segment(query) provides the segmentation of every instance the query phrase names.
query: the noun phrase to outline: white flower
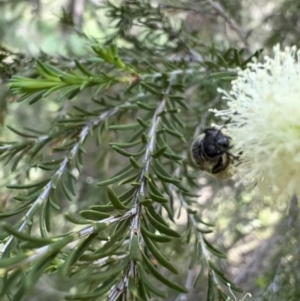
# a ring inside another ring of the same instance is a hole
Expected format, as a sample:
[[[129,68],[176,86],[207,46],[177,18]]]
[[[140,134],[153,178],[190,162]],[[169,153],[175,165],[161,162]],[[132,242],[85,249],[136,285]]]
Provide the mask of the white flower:
[[[273,48],[274,58],[266,56],[263,63],[252,61],[244,71],[239,70],[237,79],[232,82],[232,88],[230,92],[220,90],[227,102],[228,110],[213,110],[216,116],[220,116],[224,120],[230,120],[226,125],[227,133],[232,137],[234,146],[233,153],[242,151],[241,162],[237,169],[244,179],[252,180],[257,184],[262,194],[286,199],[294,194],[300,196],[300,51],[296,47],[286,48],[283,52],[278,45]]]

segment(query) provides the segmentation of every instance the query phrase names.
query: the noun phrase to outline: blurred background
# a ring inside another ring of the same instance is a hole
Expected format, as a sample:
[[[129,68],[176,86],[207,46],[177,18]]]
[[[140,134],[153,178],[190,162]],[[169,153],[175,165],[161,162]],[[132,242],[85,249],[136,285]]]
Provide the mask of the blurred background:
[[[297,198],[291,199],[289,208],[284,204],[275,206],[271,199],[258,197],[233,180],[219,183],[199,172],[200,196],[198,202],[203,217],[216,225],[214,233],[208,236],[210,242],[228,255],[228,259],[217,262],[233,282],[254,296],[252,300],[300,300],[300,227]],[[67,103],[61,104],[50,98],[30,106],[17,103],[15,97],[9,93],[6,85],[12,74],[30,75],[35,58],[44,59],[53,63],[73,64],[72,58],[77,58],[84,61],[90,52],[90,41],[102,41],[115,32],[115,28],[104,7],[108,3],[98,0],[0,0],[0,140],[4,141],[17,139],[15,135],[6,129],[5,125],[13,124],[15,128],[31,127],[47,130],[52,120],[69,108]],[[191,46],[189,54],[195,62],[202,59],[202,53],[213,47],[224,51],[230,47],[244,48],[246,53],[251,54],[260,49],[264,48],[263,55],[271,52],[272,46],[278,43],[284,46],[300,45],[300,0],[254,0],[188,1],[178,0],[176,1],[148,1],[151,5],[160,7],[174,29],[181,30],[180,38]],[[88,144],[89,156],[85,158],[85,168],[77,187],[79,195],[73,204],[62,198],[62,208],[73,207],[77,210],[97,201],[95,183],[101,173],[106,171],[110,158],[101,158],[96,145],[92,141]],[[216,85],[207,85],[204,81],[187,85],[186,95],[194,101],[193,106],[206,113],[208,107],[220,106],[215,97]],[[63,300],[62,295],[69,288],[67,283],[62,283],[54,277],[45,276],[37,284],[33,293],[24,300]],[[170,253],[176,260],[177,268],[182,271],[177,281],[191,286],[191,279],[198,275],[200,269],[198,265],[188,271],[187,264],[193,251],[187,248],[169,245]],[[15,179],[18,173],[10,173],[8,167],[3,167],[1,173],[0,206],[4,212],[10,195],[5,186]],[[177,296],[173,291],[168,300],[206,300],[206,290],[207,280],[201,279],[189,295]],[[61,228],[66,226],[61,215],[57,214],[55,226],[61,233]],[[210,115],[203,113],[201,121],[204,128],[213,121]],[[183,212],[176,221],[179,228],[184,226],[188,220]],[[169,56],[174,61],[184,58],[183,51],[178,51]],[[129,51],[132,46],[125,40],[119,40],[119,47]],[[89,95],[83,93],[73,102],[82,104]],[[37,170],[31,174],[32,179],[38,179],[42,172]],[[131,35],[141,34],[140,28],[131,28]],[[164,36],[158,36],[158,42],[164,46]],[[115,170],[110,170],[109,175],[118,170],[118,162],[115,162]],[[117,6],[126,1],[110,1]],[[144,55],[142,49],[137,52],[140,57]],[[103,154],[108,146],[103,145]]]

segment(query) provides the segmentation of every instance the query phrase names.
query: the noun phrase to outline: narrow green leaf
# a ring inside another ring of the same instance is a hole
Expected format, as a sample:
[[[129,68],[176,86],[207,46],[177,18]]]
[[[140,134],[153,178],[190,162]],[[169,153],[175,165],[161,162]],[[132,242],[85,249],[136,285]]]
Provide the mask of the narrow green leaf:
[[[215,225],[216,224],[205,222],[203,221],[199,215],[198,215],[196,216],[195,217],[195,218],[198,222],[210,227],[214,227]]]
[[[137,153],[133,154],[134,153],[130,153],[121,148],[118,147],[114,145],[112,145],[112,148],[117,152],[124,156],[129,157],[135,157],[139,156],[144,153],[144,149],[143,149]]]
[[[204,267],[206,266],[204,262],[204,260],[202,256],[200,259],[200,270],[194,282],[193,287],[194,288],[196,288],[199,281],[202,277],[205,269]]]
[[[135,146],[141,143],[141,140],[137,140],[129,143],[119,143],[113,142],[108,144],[112,146],[113,145],[118,146],[120,148],[127,148]]]
[[[16,237],[22,240],[27,241],[33,242],[40,246],[46,245],[55,241],[54,239],[45,238],[35,237],[26,234],[18,231],[9,225],[7,224],[3,224],[2,226],[4,230],[15,237]]]
[[[136,161],[134,157],[131,156],[130,159],[130,163],[132,164],[133,168],[137,169],[141,169],[141,167],[137,161]]]
[[[140,127],[139,123],[132,123],[134,124],[120,125],[112,125],[108,128],[111,130],[130,130],[135,129]]]
[[[145,288],[143,283],[141,279],[141,277],[137,277],[139,278],[138,281],[138,290],[139,294],[142,299],[143,300],[147,300],[147,297]]]
[[[115,209],[113,205],[94,205],[90,207],[91,210],[95,210],[101,212],[111,212],[115,210]]]
[[[175,130],[169,129],[171,128],[164,127],[164,130],[169,134],[175,137],[183,139],[185,142],[184,136],[182,135],[183,134]]]
[[[89,77],[94,75],[86,69],[78,60],[75,60],[76,67],[85,75]]]
[[[105,219],[110,217],[110,214],[105,213],[94,210],[83,210],[79,212],[79,215],[84,218],[89,220],[98,221]]]
[[[160,95],[161,93],[162,92],[158,89],[153,88],[148,84],[150,83],[140,82],[141,86],[147,91],[152,94],[156,95]]]
[[[238,49],[235,48],[233,52],[234,52],[234,58],[236,66],[241,66],[241,60]]]
[[[209,272],[208,282],[207,297],[207,301],[214,301],[215,299],[215,295],[213,278],[213,274],[211,270]]]
[[[243,290],[236,286],[230,281],[225,277],[224,273],[219,270],[211,260],[208,261],[209,266],[217,275],[221,282],[222,281],[226,286],[228,282],[229,283],[231,284],[231,288],[236,291],[242,293],[243,291]]]
[[[56,83],[52,88],[45,90],[47,91],[43,93],[42,96],[44,98],[48,97],[49,96],[54,92],[59,90],[65,87],[67,85],[63,83]],[[29,104],[33,104],[34,103],[32,99],[29,103]]]
[[[24,133],[18,130],[17,130],[11,126],[9,125],[5,126],[11,130],[11,131],[20,136],[27,138],[36,138],[39,136],[35,134],[30,134]]]
[[[176,283],[172,282],[168,279],[163,276],[152,264],[145,254],[142,251],[143,260],[146,266],[153,276],[167,286],[173,289],[182,293],[188,293],[188,290],[185,288]]]
[[[148,138],[146,134],[144,132],[141,136],[141,141],[143,144],[147,144],[148,142]]]
[[[60,211],[60,207],[61,206],[57,205],[50,197],[49,202],[51,206],[54,210]]]
[[[111,276],[118,274],[122,271],[124,270],[124,269],[127,265],[129,261],[129,256],[128,256],[121,260],[120,260],[119,264],[114,267],[110,267],[105,271],[101,271],[101,273],[97,272],[98,273],[90,274],[89,276],[89,280],[91,281],[98,280],[96,281],[101,281],[102,279],[106,279]],[[86,280],[86,276],[84,276],[83,280]]]
[[[167,146],[163,146],[154,153],[152,155],[153,158],[158,158],[163,155],[166,151],[168,147]]]
[[[114,256],[115,253],[119,254],[118,250],[120,250],[120,248],[122,245],[126,237],[125,236],[120,238],[122,239],[120,240],[115,243],[115,242],[104,251],[100,249],[93,253],[88,255],[84,254],[81,258],[81,260],[92,262],[93,262],[96,260],[110,256]]]
[[[8,292],[12,285],[17,286],[16,281],[20,279],[22,276],[23,271],[21,270],[15,269],[17,270],[12,271],[9,276],[3,278],[3,285],[2,290],[0,296],[0,298],[4,298],[1,300],[5,300],[4,297]]]
[[[133,196],[136,191],[136,189],[134,188],[132,188],[128,190],[123,193],[124,194],[119,195],[119,199],[125,204],[123,205],[126,205],[131,201]]]
[[[154,257],[157,261],[159,263],[170,271],[175,274],[179,274],[177,270],[170,262],[159,250],[146,235],[144,236],[143,234],[143,238],[145,243],[147,247],[150,251]]]
[[[115,208],[115,209],[120,210],[128,210],[129,208],[123,204],[115,193],[113,189],[111,187],[107,187],[107,193],[110,200],[112,204]]]
[[[47,79],[52,81],[56,81],[60,82],[59,77],[58,79],[58,75],[51,71],[53,70],[46,68],[48,67],[41,62],[42,61],[37,60],[37,72],[43,77]]]
[[[135,262],[139,261],[141,260],[141,256],[139,247],[138,236],[135,232],[130,242],[130,258]]]
[[[143,102],[139,102],[139,100],[136,104],[142,109],[146,110],[147,111],[152,111],[157,107],[154,105],[152,106],[147,104]]]
[[[50,232],[51,230],[51,220],[50,209],[50,205],[49,198],[42,204],[41,215],[39,220],[40,226],[40,231],[43,238],[47,238],[47,232]]]
[[[159,172],[153,167],[153,169],[156,175],[161,181],[174,184],[180,183],[181,181],[182,180],[171,177],[168,177],[163,175]]]
[[[79,93],[82,89],[83,88],[82,86],[78,88],[75,88],[69,93],[67,98],[69,99],[67,100],[71,100],[72,99],[79,94]]]
[[[100,286],[91,292],[82,293],[80,294],[68,295],[64,297],[67,300],[92,300],[100,296],[104,295],[107,291],[111,289],[116,282],[115,277],[116,276],[114,276],[110,278]]]
[[[220,287],[217,287],[218,296],[220,299],[220,301],[228,301],[228,296],[224,293]]]
[[[27,147],[23,150],[16,156],[15,157],[14,161],[11,167],[11,172],[14,172],[16,169],[18,165],[22,158],[23,159],[26,155],[26,154],[31,147],[29,146]]]
[[[152,179],[146,184],[148,184],[152,192],[161,197],[163,197],[162,193],[161,193],[157,187],[156,188],[155,181],[154,183]]]
[[[219,69],[218,63],[217,65],[214,61],[210,61],[206,60],[208,61],[203,61],[203,64],[207,67],[211,69]]]
[[[162,224],[166,226],[167,228],[168,226],[168,224],[162,216],[154,210],[153,206],[152,206],[148,208],[148,210],[153,217]]]
[[[138,117],[137,120],[140,125],[141,126],[146,129],[149,127],[150,123],[145,121],[142,119]]]
[[[70,191],[73,196],[76,196],[76,190],[74,180],[77,180],[77,178],[68,170],[66,174],[67,180],[67,184]]]
[[[160,232],[172,237],[180,237],[180,234],[168,227],[164,225],[159,222],[151,215],[147,209],[145,209],[146,211],[147,216],[150,222],[153,226],[154,227]]]
[[[61,268],[61,273],[63,276],[67,276],[69,273],[71,266],[75,264],[90,245],[95,238],[97,237],[98,233],[93,233],[86,238],[76,247],[71,251]]]
[[[187,105],[185,100],[184,98],[175,96],[176,97],[172,96],[169,95],[169,98],[175,101],[184,109],[188,111],[190,109],[188,105]]]
[[[39,182],[31,183],[33,184],[17,185],[8,185],[5,187],[12,189],[28,189],[36,187],[41,187],[48,183],[49,181],[49,179],[45,179],[47,180],[43,180]]]
[[[99,252],[103,252],[106,251],[112,247],[120,240],[125,239],[126,233],[127,235],[126,231],[128,230],[129,222],[130,221],[126,220],[121,222],[117,225],[121,225],[120,226],[117,230],[109,239],[109,241],[107,241],[99,251]]]
[[[164,203],[168,203],[168,200],[165,198],[150,192],[149,193],[149,194],[152,200],[159,203],[163,204]]]
[[[142,225],[141,228],[141,230],[143,237],[146,236],[153,241],[155,241],[161,243],[167,243],[172,241],[174,239],[169,236],[161,235],[157,235],[149,231]]]
[[[68,200],[71,201],[73,200],[73,196],[71,191],[70,188],[69,183],[67,181],[67,177],[65,177],[67,176],[63,177],[62,184],[63,191]],[[55,183],[55,187],[56,187],[56,183],[54,181],[51,183]],[[55,181],[57,182],[59,178]],[[53,189],[53,184],[52,187]]]
[[[182,156],[174,154],[175,153],[169,152],[164,152],[162,155],[162,156],[171,160],[180,161],[183,159]]]
[[[163,298],[167,298],[167,294],[165,292],[161,291],[157,288],[158,287],[154,285],[147,279],[149,278],[144,269],[143,268],[142,264],[138,263],[138,273],[143,284],[154,294],[159,297]],[[144,300],[146,300],[145,298]],[[144,296],[144,293],[143,294]]]
[[[22,253],[22,254],[11,257],[6,257],[1,259],[0,262],[0,275],[2,276],[7,273],[7,272],[11,266],[17,266],[23,262],[21,261],[23,261],[33,253],[30,252],[25,252],[27,253]]]
[[[28,209],[33,201],[34,200],[30,200],[24,204],[23,205],[18,207],[15,209],[1,213],[0,214],[0,219],[6,218],[12,216],[13,216],[22,212]]]
[[[122,173],[118,173],[114,176],[106,180],[102,181],[96,184],[99,186],[109,185],[117,182],[122,180],[127,177],[127,176],[131,174],[131,173],[134,169],[132,167],[130,163],[130,168],[126,170]]]
[[[145,198],[145,196],[141,194],[138,196],[138,202],[143,206],[147,207],[151,206],[152,202],[152,200],[148,198]]]
[[[162,175],[166,177],[170,177],[170,176],[166,171],[164,167],[159,160],[153,160],[152,163],[156,171],[160,173]]]
[[[139,174],[135,174],[133,175],[128,177],[119,182],[118,185],[119,186],[129,183],[133,184],[131,183],[138,179]]]
[[[140,298],[136,284],[135,277],[131,276],[129,276],[128,287],[128,289],[131,294],[135,299],[137,301],[145,301],[145,300]]]
[[[82,219],[78,217],[74,216],[74,214],[70,213],[65,213],[64,216],[66,219],[72,223],[76,224],[81,225],[91,224],[91,221],[89,220]]]
[[[195,241],[192,254],[189,265],[189,269],[192,269],[193,268],[195,264],[199,254],[198,249],[199,243],[196,239]]]

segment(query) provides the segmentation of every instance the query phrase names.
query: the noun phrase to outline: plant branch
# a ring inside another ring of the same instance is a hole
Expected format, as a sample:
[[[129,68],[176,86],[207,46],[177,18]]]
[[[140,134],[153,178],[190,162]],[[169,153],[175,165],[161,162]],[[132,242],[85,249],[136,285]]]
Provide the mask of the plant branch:
[[[187,215],[191,222],[195,232],[196,237],[200,245],[202,253],[206,263],[207,267],[210,269],[209,265],[210,255],[205,245],[203,234],[198,231],[197,226],[197,222],[194,217],[194,215],[189,213],[189,206],[180,192],[172,183],[169,186],[170,191],[172,191],[173,195],[179,199],[180,203],[186,210]],[[205,128],[205,122],[209,113],[211,113],[208,111],[202,115],[201,122],[196,128],[193,135],[194,139],[198,136],[201,131]],[[212,102],[209,107],[210,107],[218,103],[220,99],[219,95],[217,95]],[[212,269],[213,280],[215,285],[220,286],[218,281],[215,273]],[[190,270],[188,275],[187,282],[189,279],[189,283],[192,281],[191,278],[193,275],[192,271]],[[175,301],[182,300],[183,293],[178,295]],[[180,166],[175,171],[174,175],[180,174]],[[182,156],[183,158],[187,158],[188,155],[186,151]]]
[[[231,18],[222,5],[218,2],[211,0],[205,0],[208,5],[214,9],[215,13],[224,19],[226,23],[230,26],[230,28],[236,32],[240,39],[246,47],[248,51],[249,49],[249,44],[247,40],[247,36],[244,31],[237,23],[234,19]],[[203,9],[198,9],[191,7],[183,7],[168,5],[163,5],[159,6],[163,9],[168,10],[175,10],[190,11],[194,12],[198,14],[204,15],[213,14],[207,10]]]
[[[196,73],[204,73],[202,74],[209,72],[207,68],[201,67],[202,68],[186,69],[179,69],[170,71],[153,73],[154,74],[145,74],[140,76],[139,78],[142,80],[143,80],[147,78],[159,78],[164,76],[167,75],[170,77],[173,77],[179,75],[192,75]],[[218,72],[224,72],[233,73],[233,75],[237,74],[237,70],[235,69],[226,68],[222,68],[218,69]]]
[[[58,239],[56,239],[50,244],[34,250],[30,252],[28,257],[21,261],[10,265],[4,268],[0,269],[0,276],[4,274],[13,269],[22,267],[31,263],[38,259],[49,252],[51,250],[53,243],[59,242],[67,237],[73,238],[65,245],[67,245],[81,238],[92,234],[95,230],[94,226],[89,226],[84,228],[77,231],[73,232],[68,235]],[[131,208],[130,210],[126,211],[123,215],[119,216],[113,216],[102,220],[95,223],[96,224],[105,224],[109,225],[123,220],[131,217],[136,214],[136,208]]]
[[[98,224],[107,223],[111,224],[116,222],[124,220],[131,217],[135,215],[137,211],[137,209],[135,206],[130,209],[131,210],[126,211],[123,215],[119,216],[113,216],[106,219],[101,220],[96,223]],[[94,227],[92,226],[88,226],[76,232],[79,236],[78,238],[92,234],[94,231]]]
[[[175,75],[174,74],[169,77],[169,84],[165,91],[165,95],[161,101],[158,104],[152,119],[151,126],[148,132],[149,141],[146,148],[144,158],[144,166],[141,171],[139,177],[140,186],[137,189],[134,198],[133,204],[133,208],[136,208],[136,212],[131,220],[130,229],[130,244],[132,239],[134,235],[139,235],[140,227],[140,216],[141,206],[139,203],[139,196],[145,196],[146,184],[147,180],[146,176],[149,172],[150,168],[150,163],[152,158],[151,155],[155,149],[156,133],[159,123],[160,125],[161,118],[159,115],[162,113],[166,105],[167,100],[167,96],[170,92],[172,83]],[[128,265],[124,273],[122,278],[111,290],[107,298],[107,301],[115,301],[126,288],[128,284],[129,275],[135,275],[135,263],[131,261]]]
[[[249,52],[249,45],[247,39],[247,37],[243,29],[237,24],[235,20],[231,18],[222,5],[218,2],[211,0],[205,0],[216,12],[220,17],[222,17],[225,21],[230,27],[230,28],[236,32],[242,42],[243,42]]]
[[[102,258],[97,260],[93,262],[93,266],[94,265],[100,266],[106,264],[109,260],[113,261],[117,260],[122,259],[128,256],[128,254],[124,254],[122,255],[113,255]],[[84,265],[86,264],[88,263],[84,263]]]
[[[28,210],[23,218],[23,221],[19,227],[17,231],[19,232],[23,231],[26,227],[27,222],[27,218],[33,214],[41,204],[45,202],[53,188],[53,179],[59,179],[63,174],[66,170],[67,164],[72,161],[78,152],[80,146],[85,140],[88,135],[90,127],[93,127],[98,125],[102,122],[107,118],[113,115],[119,111],[118,107],[107,111],[103,113],[95,119],[88,121],[82,128],[79,134],[77,141],[70,151],[69,155],[64,158],[59,167],[52,177],[46,185],[41,193],[32,204],[29,210]],[[6,242],[2,250],[2,254],[4,254],[10,245],[13,239],[13,236],[10,236]]]
[[[187,213],[192,224],[195,232],[195,234],[199,243],[202,253],[203,256],[207,266],[212,272],[214,284],[219,287],[219,283],[216,276],[215,272],[212,270],[211,269],[209,263],[210,259],[210,255],[207,249],[204,241],[204,237],[202,233],[198,231],[197,226],[198,226],[197,222],[194,217],[193,214],[190,214],[187,209],[189,209],[189,207],[187,203],[181,194],[178,194],[178,195],[180,202],[182,205],[187,211]]]

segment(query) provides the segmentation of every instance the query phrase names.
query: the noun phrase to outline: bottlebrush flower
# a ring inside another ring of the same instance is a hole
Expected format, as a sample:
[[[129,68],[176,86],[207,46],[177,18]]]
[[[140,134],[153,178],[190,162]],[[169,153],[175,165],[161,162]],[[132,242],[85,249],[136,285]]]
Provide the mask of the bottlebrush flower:
[[[265,56],[263,62],[254,61],[248,64],[246,70],[239,70],[237,79],[232,82],[232,87],[229,93],[223,90],[219,90],[227,101],[228,109],[224,110],[213,110],[215,114],[225,120],[230,120],[226,124],[226,130],[231,137],[234,147],[231,153],[235,154],[242,151],[241,162],[236,171],[246,179],[254,181],[263,195],[269,195],[286,199],[294,194],[300,196],[300,49],[286,47],[283,51],[278,45],[273,48],[274,57]]]

